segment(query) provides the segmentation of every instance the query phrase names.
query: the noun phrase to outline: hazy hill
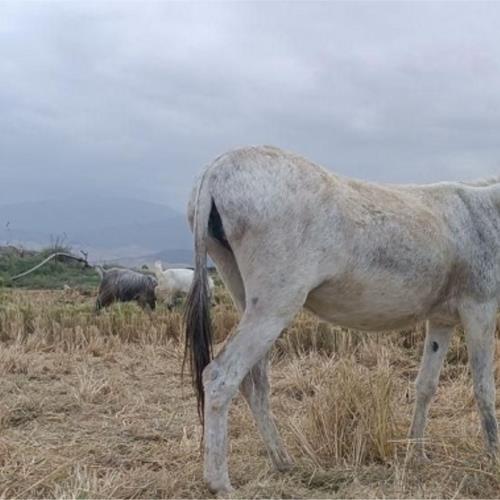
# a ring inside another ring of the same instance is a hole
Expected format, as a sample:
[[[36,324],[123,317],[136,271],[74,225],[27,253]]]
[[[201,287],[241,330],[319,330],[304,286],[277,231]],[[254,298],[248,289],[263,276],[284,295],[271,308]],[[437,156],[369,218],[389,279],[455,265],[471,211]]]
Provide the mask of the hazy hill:
[[[172,250],[176,259],[179,253],[190,258],[192,243],[191,234],[188,228],[185,215],[180,213],[165,205],[138,200],[122,198],[108,198],[92,196],[79,196],[73,198],[35,202],[0,205],[0,244],[21,244],[27,247],[37,247],[47,245],[51,239],[64,237],[66,243],[78,249],[83,248],[89,250],[92,259],[105,259],[135,257],[163,252],[167,257]]]
[[[144,264],[152,265],[158,260],[162,262],[164,266],[177,267],[192,267],[193,263],[193,251],[190,249],[170,249],[150,254],[146,254],[135,257],[129,257],[113,259],[113,262],[124,266],[133,268],[136,267],[138,268]]]

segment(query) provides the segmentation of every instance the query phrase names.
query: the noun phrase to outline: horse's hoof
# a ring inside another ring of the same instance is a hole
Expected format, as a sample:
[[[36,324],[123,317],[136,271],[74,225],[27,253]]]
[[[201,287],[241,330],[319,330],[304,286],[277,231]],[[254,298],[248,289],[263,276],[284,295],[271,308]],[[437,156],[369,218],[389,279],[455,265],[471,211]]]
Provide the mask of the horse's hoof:
[[[416,464],[423,465],[427,465],[431,463],[432,461],[424,451],[417,451],[414,456],[414,461]]]
[[[216,494],[216,498],[224,499],[226,498],[230,498],[233,494],[235,490],[230,485],[229,487],[219,491]]]
[[[206,481],[207,486],[209,490],[212,494],[216,495],[217,498],[227,498],[235,491],[229,482],[219,481]]]
[[[273,468],[277,471],[281,473],[285,473],[288,472],[293,469],[294,465],[295,465],[293,461],[291,460],[287,460],[285,461],[273,462]]]
[[[487,452],[487,456],[490,461],[495,464],[499,464],[500,462],[499,452],[497,447],[490,447]]]

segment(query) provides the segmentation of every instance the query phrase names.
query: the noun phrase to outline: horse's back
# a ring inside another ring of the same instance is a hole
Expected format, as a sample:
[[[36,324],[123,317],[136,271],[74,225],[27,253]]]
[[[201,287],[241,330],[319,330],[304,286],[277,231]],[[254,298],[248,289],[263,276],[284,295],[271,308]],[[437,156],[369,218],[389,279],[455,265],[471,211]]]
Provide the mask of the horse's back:
[[[423,246],[431,245],[445,235],[447,227],[440,213],[418,189],[382,185],[353,180],[332,174],[323,168],[297,155],[271,147],[265,146],[236,150],[219,157],[209,169],[212,195],[218,212],[222,215],[225,234],[233,248],[249,244],[266,236],[274,239],[267,243],[290,249],[299,247],[314,251],[319,261],[328,260],[328,254],[349,251],[349,258],[373,249],[381,261],[389,249],[380,250],[380,245],[389,245],[397,252],[413,253]]]

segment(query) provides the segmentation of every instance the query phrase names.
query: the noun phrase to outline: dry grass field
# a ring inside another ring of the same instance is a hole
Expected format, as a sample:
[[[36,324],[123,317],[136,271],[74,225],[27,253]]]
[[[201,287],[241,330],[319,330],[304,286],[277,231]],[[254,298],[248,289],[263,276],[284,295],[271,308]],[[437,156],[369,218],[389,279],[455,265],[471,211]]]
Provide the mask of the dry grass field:
[[[92,296],[67,291],[0,291],[0,498],[112,498],[207,497],[201,478],[200,433],[192,390],[187,378],[182,385],[180,375],[183,352],[180,311],[169,312],[160,308],[149,315],[132,304],[117,305],[95,317]],[[475,409],[463,340],[458,331],[443,371],[437,396],[431,408],[427,436],[431,464],[420,464],[412,460],[406,436],[414,398],[413,384],[423,343],[423,329],[383,334],[349,332],[320,323],[304,312],[282,336],[272,355],[272,406],[296,466],[289,474],[273,473],[247,407],[240,397],[236,398],[230,414],[230,470],[237,498],[267,497],[292,498],[304,497],[491,498],[500,496],[500,466],[484,457],[479,422]],[[219,341],[233,330],[237,318],[227,295],[220,289],[213,316]]]

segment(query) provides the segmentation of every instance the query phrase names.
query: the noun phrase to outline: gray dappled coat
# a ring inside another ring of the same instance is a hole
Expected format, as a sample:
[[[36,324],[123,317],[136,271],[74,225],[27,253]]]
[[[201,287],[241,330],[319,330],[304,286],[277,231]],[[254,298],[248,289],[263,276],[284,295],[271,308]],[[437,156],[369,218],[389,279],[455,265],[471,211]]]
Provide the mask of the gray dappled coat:
[[[126,269],[114,268],[106,270],[96,266],[96,268],[102,279],[99,288],[96,303],[96,310],[106,307],[116,301],[126,302],[131,301],[136,301],[143,308],[148,306],[152,309],[155,309],[156,302],[155,289],[157,282],[153,276],[146,275],[139,272]]]

